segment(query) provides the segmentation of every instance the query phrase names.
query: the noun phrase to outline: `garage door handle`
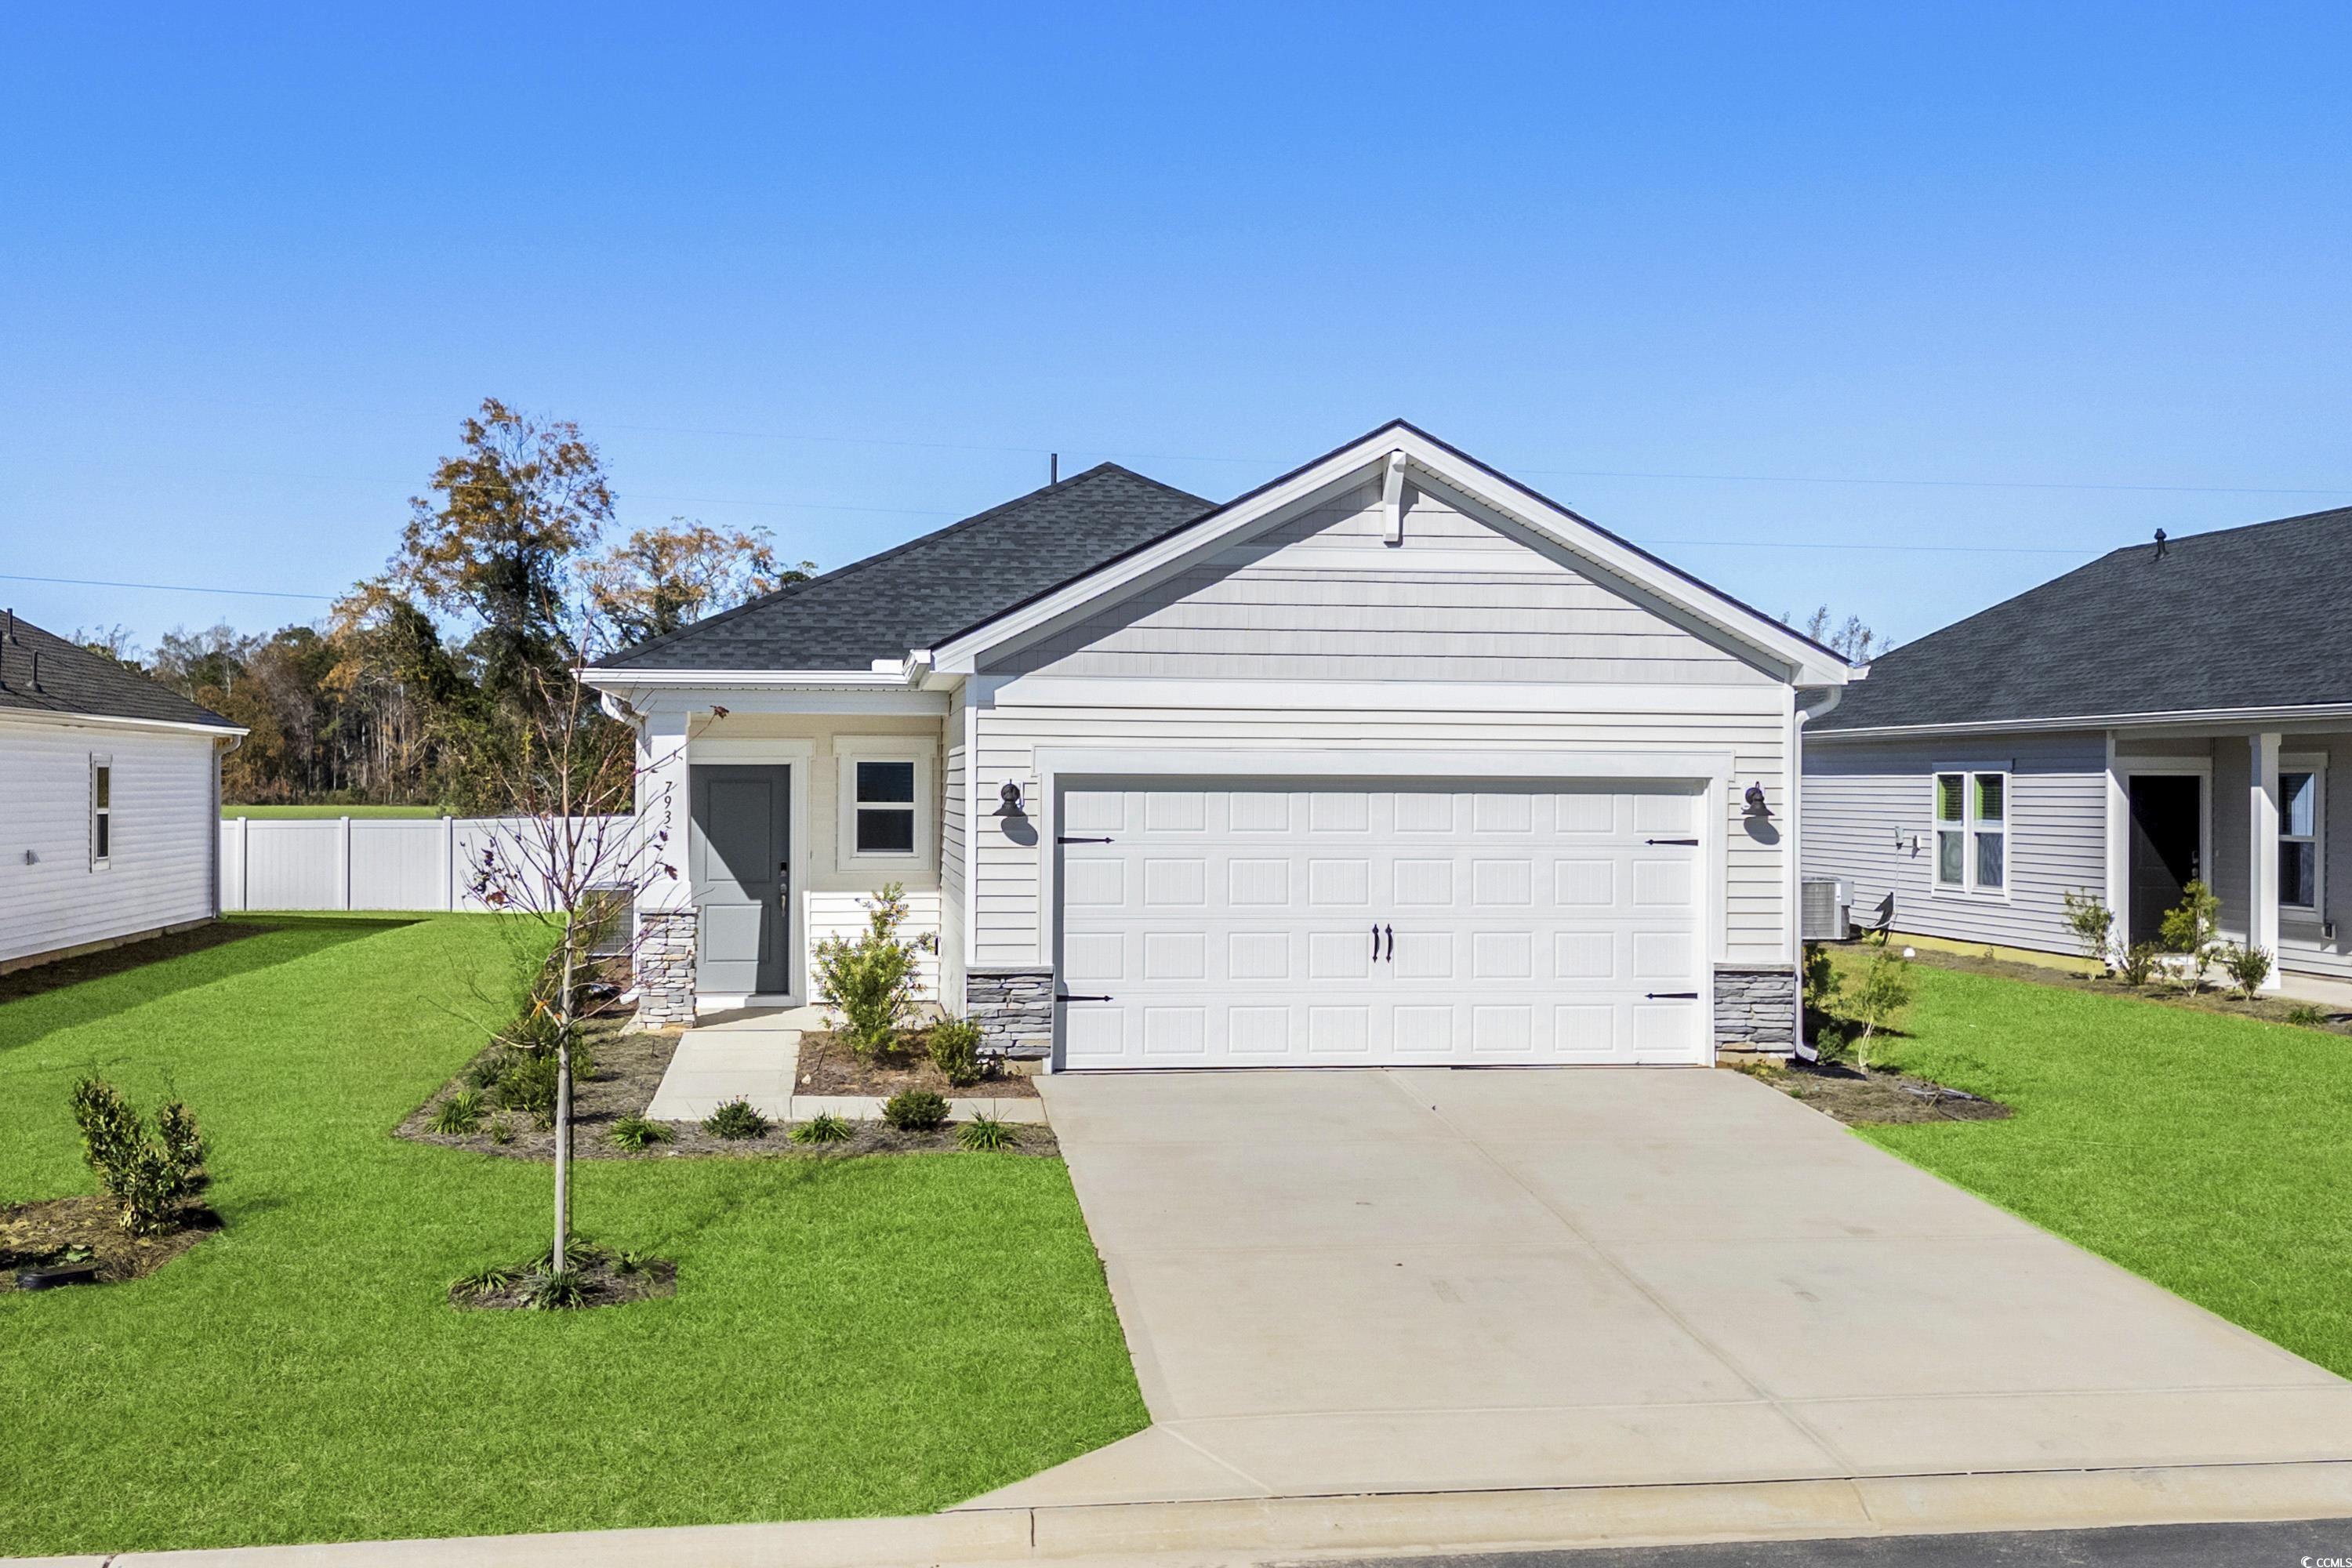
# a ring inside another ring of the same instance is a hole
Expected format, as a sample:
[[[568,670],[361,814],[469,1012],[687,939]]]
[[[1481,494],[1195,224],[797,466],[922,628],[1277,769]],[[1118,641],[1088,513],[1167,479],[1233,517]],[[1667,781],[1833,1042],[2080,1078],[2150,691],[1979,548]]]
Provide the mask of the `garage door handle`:
[[[1700,993],[1691,992],[1664,993],[1653,992],[1645,993],[1646,999],[1655,1000],[1664,999],[1685,1000],[1697,1000]]]
[[[1645,844],[1651,846],[1677,846],[1696,847],[1700,841],[1695,837],[1652,837],[1645,839]]]
[[[1377,921],[1371,925],[1370,937],[1371,942],[1370,960],[1375,963],[1379,962],[1381,957],[1381,927]]]
[[[1386,928],[1387,946],[1385,956],[1386,961],[1392,962],[1393,958],[1394,936],[1392,924]]]

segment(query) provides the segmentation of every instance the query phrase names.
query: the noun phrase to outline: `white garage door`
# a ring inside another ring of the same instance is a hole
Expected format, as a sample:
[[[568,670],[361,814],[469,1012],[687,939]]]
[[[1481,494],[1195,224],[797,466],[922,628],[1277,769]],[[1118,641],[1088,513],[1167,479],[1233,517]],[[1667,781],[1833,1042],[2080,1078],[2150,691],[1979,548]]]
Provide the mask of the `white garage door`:
[[[1698,786],[1610,784],[1517,788],[1209,786],[1071,789],[1063,796],[1059,876],[1065,1059],[1071,1068],[1319,1064],[1705,1062]]]

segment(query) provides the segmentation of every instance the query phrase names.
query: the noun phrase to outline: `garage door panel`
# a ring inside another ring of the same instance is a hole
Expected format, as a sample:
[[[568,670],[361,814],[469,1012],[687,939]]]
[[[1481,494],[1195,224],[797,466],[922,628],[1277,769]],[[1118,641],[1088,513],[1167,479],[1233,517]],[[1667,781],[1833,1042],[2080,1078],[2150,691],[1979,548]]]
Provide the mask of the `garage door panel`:
[[[1114,1000],[1067,1005],[1064,1045],[1072,1068],[1294,1063],[1704,1061],[1703,1006],[1680,998],[1701,989],[1700,856],[1694,847],[1645,842],[1687,833],[1698,816],[1695,791],[1549,785],[1526,789],[1224,788],[1071,792],[1064,826],[1111,839],[1063,849],[1061,964],[1065,990]]]

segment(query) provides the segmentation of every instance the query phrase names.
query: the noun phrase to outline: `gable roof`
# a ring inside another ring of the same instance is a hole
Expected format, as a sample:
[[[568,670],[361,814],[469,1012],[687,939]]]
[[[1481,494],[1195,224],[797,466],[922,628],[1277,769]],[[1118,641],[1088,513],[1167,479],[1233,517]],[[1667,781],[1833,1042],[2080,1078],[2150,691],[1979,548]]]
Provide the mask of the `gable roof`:
[[[243,728],[106,656],[91,651],[17,617],[13,617],[13,637],[0,631],[0,715],[18,711],[209,727],[243,734]],[[38,685],[35,684],[35,654],[38,654]]]
[[[596,665],[595,670],[870,671],[874,660],[899,660],[983,616],[1011,606],[1213,510],[1213,502],[1107,462],[924,536],[621,651]]]
[[[1389,422],[1155,539],[1147,539],[1089,571],[974,622],[931,647],[941,672],[967,671],[992,648],[1121,592],[1271,521],[1318,496],[1386,468],[1391,498],[1408,470],[1416,486],[1433,479],[1530,532],[1564,548],[1602,574],[1713,628],[1717,633],[1787,666],[1787,675],[1801,686],[1842,685],[1864,674],[1842,656],[1401,418]]]
[[[1808,735],[1898,728],[2030,725],[2055,721],[2352,703],[2352,507],[2166,541],[2160,560],[2154,542],[2126,547],[1874,660],[1870,679],[1849,690],[1840,707],[1808,725]]]

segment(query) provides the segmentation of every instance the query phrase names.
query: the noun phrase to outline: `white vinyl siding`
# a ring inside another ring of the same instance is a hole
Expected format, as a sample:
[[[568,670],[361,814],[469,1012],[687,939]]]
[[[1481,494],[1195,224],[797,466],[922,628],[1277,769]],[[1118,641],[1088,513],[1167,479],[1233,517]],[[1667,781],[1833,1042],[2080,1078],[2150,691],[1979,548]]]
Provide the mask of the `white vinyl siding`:
[[[1112,677],[1344,680],[1352,679],[1771,685],[1774,678],[1569,562],[1565,552],[1498,519],[1479,518],[1429,489],[1408,486],[1402,543],[1389,547],[1379,487],[1366,486],[1212,556],[1195,567],[987,667],[992,672]]]
[[[1890,899],[1894,930],[1966,942],[2071,953],[2075,945],[2063,921],[2066,890],[2103,895],[2105,885],[2105,745],[2104,733],[1842,742],[1826,732],[1805,737],[1802,869],[1806,876],[1843,876],[1853,882],[1853,919],[1867,927],[1885,920]],[[1964,886],[1981,886],[1980,846],[1970,835],[2000,835],[2001,896],[1972,896],[1936,884],[1940,832],[1958,834]],[[1963,777],[1962,820],[1937,821],[1938,773]],[[1975,775],[2000,776],[2000,821],[1985,820]]]
[[[0,963],[205,919],[214,913],[216,817],[214,742],[206,735],[0,720]],[[100,870],[96,867],[95,757],[107,768],[108,852]]]
[[[2294,770],[2284,760],[2317,772],[2320,907],[2316,911],[2281,907],[2279,958],[2283,969],[2352,982],[2352,915],[2347,915],[2345,891],[2352,884],[2352,734],[2289,734],[2284,740],[2282,773]],[[2211,756],[2213,772],[2212,831],[2213,888],[2222,900],[2221,927],[2230,940],[2243,940],[2249,829],[2251,758],[2246,737],[2235,735],[2169,746],[2174,752]],[[2336,934],[2328,935],[2324,923],[2332,921]],[[2282,827],[2287,818],[2282,799]]]
[[[1075,691],[1056,691],[1055,702],[1024,702],[1016,682],[978,712],[977,792],[987,802],[1007,780],[1034,795],[1038,747],[1187,746],[1205,748],[1536,752],[1561,758],[1561,776],[1575,776],[1574,752],[1721,752],[1733,757],[1734,777],[1712,808],[1727,847],[1717,958],[1732,963],[1769,964],[1789,962],[1786,838],[1771,823],[1750,822],[1740,808],[1748,784],[1760,784],[1776,822],[1789,819],[1785,763],[1789,718],[1760,702],[1726,703],[1722,711],[1593,713],[1556,710],[1465,711],[1431,705],[1402,708],[1319,706],[1304,692],[1297,707],[1178,707],[1176,693],[1150,707],[1083,701]],[[971,859],[977,963],[1027,965],[1040,961],[1039,847],[1034,830],[1018,837],[1000,820],[984,816],[976,824]]]

